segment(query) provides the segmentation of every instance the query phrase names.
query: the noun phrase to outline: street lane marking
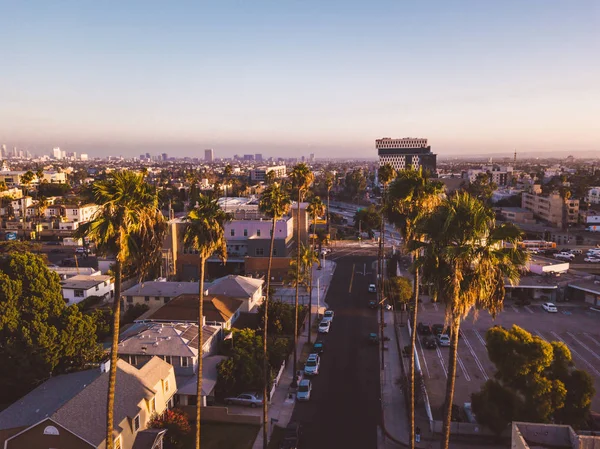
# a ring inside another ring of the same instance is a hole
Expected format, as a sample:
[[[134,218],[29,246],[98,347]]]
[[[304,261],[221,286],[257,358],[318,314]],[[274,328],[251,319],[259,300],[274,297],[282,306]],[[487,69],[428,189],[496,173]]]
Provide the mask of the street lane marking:
[[[471,379],[466,368],[463,363],[460,357],[457,353],[457,360],[463,372],[464,376],[467,381],[471,381]]]
[[[513,304],[511,307],[516,313],[520,313],[520,312]]]
[[[353,264],[352,268],[352,272],[349,287],[349,293],[351,293],[353,281],[354,276],[355,264]]]
[[[540,331],[536,330],[535,333],[536,334],[543,340],[546,341],[548,340],[542,335]]]
[[[422,303],[421,306],[423,312],[426,312],[427,310],[424,303]]]
[[[570,332],[567,332],[568,335],[580,345],[589,352],[598,360],[600,360],[600,355],[599,355],[590,348],[584,343],[578,339],[575,335]]]
[[[441,352],[439,348],[439,347],[436,346],[436,350],[438,357],[446,378],[448,377],[447,368],[446,368],[442,353]]]
[[[600,372],[594,368],[594,366],[585,358],[574,349],[568,345],[566,343],[556,332],[552,331],[550,333],[556,338],[563,343],[568,347],[570,351],[583,361],[594,374],[598,377],[600,377]]]
[[[465,333],[463,333],[463,340],[468,347],[475,361],[483,375],[486,381],[487,379],[488,381],[489,377],[484,368],[477,355],[474,351],[472,346],[468,340]]]
[[[598,346],[600,346],[600,343],[593,337],[588,333],[583,334],[588,337],[591,340]]]
[[[424,352],[421,342],[417,335],[417,339],[419,347],[421,352],[423,364],[424,364],[427,374],[428,378],[431,378]],[[418,351],[417,354],[418,356]]]
[[[524,307],[529,313],[534,314],[535,312],[528,306],[524,306]]]
[[[487,347],[487,345],[484,339],[481,335],[478,330],[474,329],[473,330],[474,332],[477,337],[481,343],[484,347]]]

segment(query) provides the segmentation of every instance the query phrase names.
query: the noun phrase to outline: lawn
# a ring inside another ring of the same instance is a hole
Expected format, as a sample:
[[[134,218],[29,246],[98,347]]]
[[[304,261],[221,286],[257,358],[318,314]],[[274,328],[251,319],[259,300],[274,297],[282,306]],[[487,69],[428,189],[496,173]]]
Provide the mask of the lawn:
[[[260,427],[253,425],[222,423],[207,423],[202,423],[201,432],[201,447],[204,449],[251,449],[253,445]],[[195,447],[194,443],[195,427],[193,425],[192,431],[184,449],[191,449]]]

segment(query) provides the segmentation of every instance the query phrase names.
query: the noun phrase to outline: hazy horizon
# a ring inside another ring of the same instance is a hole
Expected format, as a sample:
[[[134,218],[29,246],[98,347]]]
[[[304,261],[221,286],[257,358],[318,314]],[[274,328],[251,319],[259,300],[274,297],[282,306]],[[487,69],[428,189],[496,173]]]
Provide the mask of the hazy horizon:
[[[261,153],[268,156],[376,157],[374,139],[382,137],[425,137],[439,156],[521,153],[571,153],[600,150],[600,57],[600,4],[591,0],[569,3],[554,0],[510,1],[494,3],[474,1],[372,2],[357,1],[221,2],[214,4],[183,2],[168,4],[156,1],[84,3],[76,1],[50,3],[41,1],[1,3],[0,51],[3,66],[0,83],[0,142],[46,155],[55,146],[96,157],[108,154],[129,157],[148,152],[202,158],[204,148],[214,148],[216,157],[230,157],[234,154]]]

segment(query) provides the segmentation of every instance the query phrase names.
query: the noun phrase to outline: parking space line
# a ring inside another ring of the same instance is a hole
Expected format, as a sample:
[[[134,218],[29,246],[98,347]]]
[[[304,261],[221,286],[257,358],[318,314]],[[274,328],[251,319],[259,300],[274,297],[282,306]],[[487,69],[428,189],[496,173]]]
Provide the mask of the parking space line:
[[[600,372],[594,368],[594,366],[585,358],[574,349],[568,345],[566,343],[556,332],[552,331],[550,333],[558,340],[565,344],[573,354],[574,354],[583,361],[594,374],[598,377],[600,377]]]
[[[466,368],[463,363],[461,358],[457,354],[457,359],[459,366],[460,364],[461,369],[463,372],[464,376],[467,381],[471,381],[471,379]]]
[[[434,302],[433,305],[435,311],[437,312],[438,310],[438,304]]]
[[[417,335],[416,341],[417,340],[421,352],[423,363],[424,364],[427,374],[428,378],[431,378],[424,352],[421,342]],[[417,350],[417,354],[418,356],[418,352]]]
[[[423,312],[426,312],[427,310],[424,303],[421,303],[421,307]]]
[[[511,305],[511,307],[516,313],[520,313],[520,311],[513,305]]]
[[[547,341],[547,340],[540,331],[536,330],[535,329],[535,334],[538,334],[536,335],[542,339],[542,340]]]
[[[524,306],[524,307],[529,313],[534,314],[535,312],[528,306]]]
[[[477,337],[481,343],[484,347],[487,347],[487,345],[484,339],[481,335],[478,330],[474,329],[473,330],[474,332]]]
[[[462,339],[465,343],[469,349],[476,363],[483,375],[485,379],[486,380],[490,379],[489,378],[483,366],[469,341],[465,334],[463,332],[463,337]]]
[[[441,365],[444,372],[446,378],[448,377],[447,368],[446,368],[442,353],[441,352],[439,348],[440,347],[436,347],[436,351]]]
[[[351,293],[353,280],[354,277],[355,265],[354,263],[352,267],[352,272],[349,287],[349,293]]]
[[[597,346],[600,346],[600,342],[597,341],[593,336],[588,333],[584,333],[584,335],[594,342]]]
[[[598,360],[600,360],[600,355],[599,355],[590,348],[584,343],[578,339],[575,335],[570,332],[567,332],[568,335],[580,345],[589,352]]]

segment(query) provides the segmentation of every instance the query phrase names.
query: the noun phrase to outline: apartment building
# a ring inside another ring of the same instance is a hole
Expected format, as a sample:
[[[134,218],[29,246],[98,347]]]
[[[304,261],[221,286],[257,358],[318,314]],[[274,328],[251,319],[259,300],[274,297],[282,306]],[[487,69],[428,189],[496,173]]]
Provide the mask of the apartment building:
[[[585,201],[591,204],[600,204],[600,187],[591,187],[588,191],[588,192],[585,198]]]
[[[505,187],[511,183],[513,176],[513,167],[509,166],[499,166],[491,165],[476,169],[468,169],[462,173],[462,178],[469,181],[469,183],[475,182],[479,174],[488,174],[490,177],[490,181],[501,187]]]
[[[522,208],[532,211],[536,217],[547,222],[556,227],[563,227],[564,225],[575,224],[578,222],[579,208],[579,200],[575,199],[569,199],[565,201],[558,193],[554,193],[547,195],[538,195],[530,193],[522,193]]]
[[[415,169],[421,168],[425,171],[429,171],[432,175],[436,175],[436,167],[437,155],[431,152],[431,148],[428,144],[427,139],[421,138],[393,138],[385,137],[380,139],[376,139],[375,143],[379,158],[379,167],[389,163],[395,170],[403,170],[411,167]]]
[[[251,181],[256,182],[265,181],[267,173],[274,172],[275,178],[282,178],[286,176],[286,165],[280,165],[278,166],[272,166],[255,168],[250,171],[250,177]]]

